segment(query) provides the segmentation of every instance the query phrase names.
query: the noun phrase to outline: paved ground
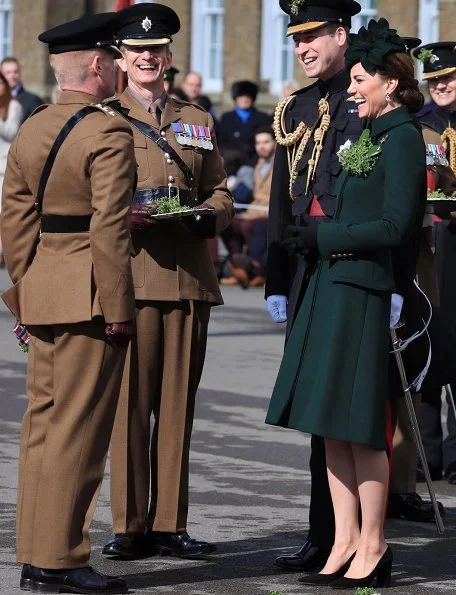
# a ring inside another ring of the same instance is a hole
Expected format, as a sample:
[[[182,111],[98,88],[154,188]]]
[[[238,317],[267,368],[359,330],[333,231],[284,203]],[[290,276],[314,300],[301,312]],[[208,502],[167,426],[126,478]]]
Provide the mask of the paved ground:
[[[104,483],[93,526],[93,565],[108,573],[126,575],[133,593],[199,595],[267,595],[276,592],[286,595],[311,593],[312,589],[298,585],[295,574],[283,574],[274,570],[272,562],[279,551],[291,551],[302,542],[306,527],[310,475],[308,471],[309,438],[296,432],[266,427],[263,422],[271,390],[280,360],[283,342],[283,329],[269,321],[265,312],[261,289],[244,291],[228,287],[224,292],[227,305],[213,310],[206,367],[199,394],[192,448],[190,534],[218,542],[219,553],[208,560],[195,562],[164,558],[155,558],[133,563],[105,561],[99,552],[110,534],[109,485]],[[24,380],[26,356],[19,351],[11,330],[13,320],[0,305],[0,461],[0,594],[18,594],[19,569],[14,560],[14,522],[19,423],[25,405]],[[447,531],[443,538],[438,537],[433,525],[414,524],[405,522],[388,522],[387,535],[395,554],[394,590],[382,589],[382,594],[410,595],[456,593],[456,488],[440,482],[435,485],[439,498],[447,508]],[[8,286],[7,274],[0,270],[0,291]],[[318,588],[318,594],[327,595],[332,591]]]

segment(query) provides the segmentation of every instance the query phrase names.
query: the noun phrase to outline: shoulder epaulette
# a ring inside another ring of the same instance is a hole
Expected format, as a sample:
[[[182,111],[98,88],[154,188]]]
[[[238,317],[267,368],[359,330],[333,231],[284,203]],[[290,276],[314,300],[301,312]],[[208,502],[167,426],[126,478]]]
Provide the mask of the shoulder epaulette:
[[[107,115],[111,116],[115,116],[118,115],[115,110],[110,107],[108,103],[102,103],[92,104],[92,106],[98,109]]]

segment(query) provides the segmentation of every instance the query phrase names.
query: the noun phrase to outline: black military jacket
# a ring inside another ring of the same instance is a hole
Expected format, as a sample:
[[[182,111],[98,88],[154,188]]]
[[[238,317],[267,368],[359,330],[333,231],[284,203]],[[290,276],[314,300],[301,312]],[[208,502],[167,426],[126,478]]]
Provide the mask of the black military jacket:
[[[336,208],[335,184],[341,168],[337,153],[346,140],[357,141],[366,123],[359,118],[354,101],[348,101],[347,90],[350,84],[350,78],[348,72],[344,70],[327,81],[319,81],[295,93],[295,99],[288,105],[286,115],[287,133],[294,131],[301,121],[312,126],[318,118],[318,101],[328,95],[331,123],[323,145],[323,149],[314,179],[306,193],[308,165],[314,146],[313,138],[309,143],[306,150],[298,164],[298,177],[293,187],[294,201],[290,196],[289,187],[290,179],[286,147],[278,145],[275,158],[271,190],[268,231],[268,250],[267,277],[265,295],[289,295],[294,273],[294,264],[280,246],[286,226],[290,224],[299,224],[299,215],[308,209],[313,197],[317,196],[322,210],[328,218],[332,217]]]
[[[456,128],[456,111],[451,112],[441,108],[432,102],[424,107],[417,115],[419,121],[429,126],[441,134],[448,128]]]
[[[217,127],[216,132],[219,145],[229,143],[233,143],[241,145],[247,153],[249,158],[253,158],[255,154],[254,137],[256,131],[261,128],[272,124],[272,116],[266,113],[253,108],[249,119],[245,123],[234,110],[223,113]]]

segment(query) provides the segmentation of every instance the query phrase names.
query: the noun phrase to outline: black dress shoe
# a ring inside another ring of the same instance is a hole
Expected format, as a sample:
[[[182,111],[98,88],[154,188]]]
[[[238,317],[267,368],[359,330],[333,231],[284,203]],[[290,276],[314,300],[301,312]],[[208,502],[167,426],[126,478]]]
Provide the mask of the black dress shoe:
[[[417,522],[434,522],[434,510],[431,501],[425,501],[416,493],[406,493],[404,494],[390,494],[388,498],[387,518],[394,518],[407,520]],[[442,503],[438,502],[438,507],[442,517],[445,513]]]
[[[336,572],[328,574],[320,574],[322,573],[308,575],[298,579],[298,581],[306,585],[321,586],[325,586],[329,585],[336,580],[344,576],[344,575],[348,570],[356,554],[356,550],[350,557],[347,562],[340,567]]]
[[[393,556],[389,545],[374,569],[368,576],[358,579],[347,578],[343,576],[330,584],[330,587],[334,589],[352,589],[366,587],[371,587],[375,580],[377,588],[386,587],[390,587]]]
[[[148,538],[142,533],[120,533],[115,535],[104,547],[102,551],[102,555],[113,557],[120,559],[130,560],[139,559],[155,555],[155,550],[154,546]]]
[[[78,569],[58,570],[43,569],[29,565],[24,565],[22,572],[20,586],[22,590],[43,593],[56,593],[67,592],[83,594],[95,593],[118,594],[128,593],[128,587],[126,583],[123,579],[116,577],[110,577],[94,571],[91,567],[87,567]]]
[[[306,541],[300,550],[292,554],[282,555],[276,558],[275,563],[278,566],[283,569],[295,571],[316,572],[323,568],[329,556],[329,551],[312,544],[310,541]]]
[[[216,545],[205,541],[201,541],[190,538],[187,532],[174,533],[150,531],[146,533],[146,537],[153,542],[158,555],[167,555],[193,559],[203,557],[216,551]]]

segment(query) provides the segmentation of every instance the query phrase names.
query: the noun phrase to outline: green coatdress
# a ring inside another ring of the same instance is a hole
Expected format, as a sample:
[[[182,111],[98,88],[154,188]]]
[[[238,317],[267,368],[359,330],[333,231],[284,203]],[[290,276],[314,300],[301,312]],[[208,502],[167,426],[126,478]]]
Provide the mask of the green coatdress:
[[[421,226],[426,196],[426,173],[425,146],[421,135],[415,127],[407,108],[400,107],[372,121],[371,137],[374,144],[381,144],[381,153],[368,177],[352,176],[343,171],[337,184],[338,207],[333,221],[320,224],[318,230],[318,249],[320,257],[313,272],[302,304],[287,343],[267,414],[266,423],[295,429],[335,440],[364,444],[379,450],[386,449],[386,407],[388,392],[389,321],[391,294],[395,290],[392,271],[391,249],[409,241]]]

